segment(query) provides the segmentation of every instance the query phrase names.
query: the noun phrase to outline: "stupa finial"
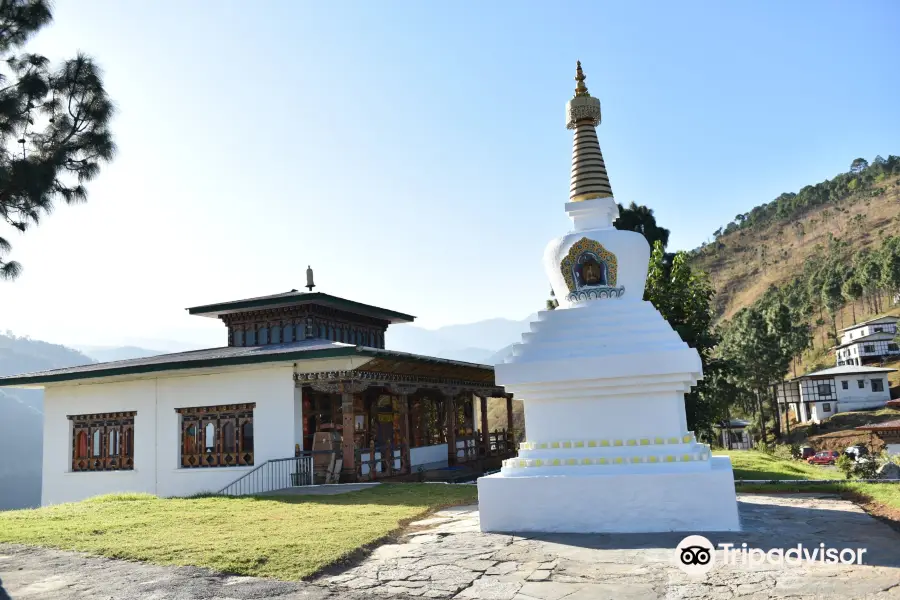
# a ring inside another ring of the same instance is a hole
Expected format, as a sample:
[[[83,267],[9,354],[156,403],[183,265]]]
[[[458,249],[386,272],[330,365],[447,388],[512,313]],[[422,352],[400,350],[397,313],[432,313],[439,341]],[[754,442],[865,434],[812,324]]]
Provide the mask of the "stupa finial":
[[[575,96],[589,96],[588,90],[584,82],[585,82],[586,77],[583,72],[581,64],[579,59],[577,62],[577,66],[575,79],[577,83],[575,91]]]
[[[580,61],[577,60],[575,96],[566,104],[566,129],[575,130],[570,187],[570,203],[613,196],[595,127],[601,123],[601,109],[599,100],[589,94],[585,83],[585,78]]]

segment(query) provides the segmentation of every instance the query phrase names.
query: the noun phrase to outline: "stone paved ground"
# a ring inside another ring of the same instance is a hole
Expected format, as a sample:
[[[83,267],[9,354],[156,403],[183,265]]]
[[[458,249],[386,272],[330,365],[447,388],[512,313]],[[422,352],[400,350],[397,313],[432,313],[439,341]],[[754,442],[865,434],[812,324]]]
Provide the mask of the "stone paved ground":
[[[731,542],[766,549],[795,546],[802,542],[806,547],[867,548],[863,565],[807,565],[800,567],[763,567],[719,566],[699,580],[691,579],[674,566],[673,551],[682,534],[509,536],[479,533],[476,507],[464,507],[443,511],[417,525],[398,542],[381,546],[357,565],[298,584],[220,575],[203,569],[162,567],[84,556],[80,554],[0,545],[0,579],[13,600],[77,599],[239,599],[262,598],[294,599],[431,598],[534,600],[605,600],[705,598],[747,600],[777,598],[808,599],[900,599],[900,533],[873,519],[852,504],[832,497],[811,495],[775,496],[743,495],[740,499],[743,533],[707,535],[714,542]]]

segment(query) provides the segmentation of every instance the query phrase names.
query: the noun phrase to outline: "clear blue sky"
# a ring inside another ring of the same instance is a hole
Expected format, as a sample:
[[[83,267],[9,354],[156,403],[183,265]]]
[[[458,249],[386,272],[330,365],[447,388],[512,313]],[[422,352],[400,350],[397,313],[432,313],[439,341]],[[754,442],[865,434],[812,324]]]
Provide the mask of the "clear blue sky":
[[[895,69],[900,50],[900,4],[894,1],[848,2],[299,2],[59,0],[54,21],[28,48],[60,60],[82,49],[100,61],[119,112],[114,124],[119,156],[91,186],[87,205],[60,208],[38,228],[10,239],[26,271],[16,283],[0,283],[0,326],[41,339],[76,344],[115,344],[138,338],[165,338],[206,345],[222,341],[221,325],[184,314],[187,306],[303,288],[306,264],[314,265],[319,290],[417,315],[422,326],[433,327],[494,317],[522,318],[542,307],[549,288],[539,262],[546,242],[564,232],[572,133],[564,129],[564,107],[572,92],[575,60],[582,60],[591,93],[601,99],[604,121],[598,132],[617,201],[647,204],[672,232],[671,249],[692,249],[741,211],[847,169],[852,158],[900,153],[900,82]]]

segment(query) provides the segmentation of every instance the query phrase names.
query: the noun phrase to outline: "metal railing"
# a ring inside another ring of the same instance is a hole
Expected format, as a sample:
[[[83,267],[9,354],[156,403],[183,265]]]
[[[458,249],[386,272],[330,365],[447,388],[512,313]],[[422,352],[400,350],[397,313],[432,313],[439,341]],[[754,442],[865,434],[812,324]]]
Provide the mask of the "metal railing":
[[[219,494],[235,496],[251,495],[269,492],[290,487],[313,484],[313,459],[311,455],[302,455],[297,457],[271,459],[256,467],[233,482],[219,490]]]

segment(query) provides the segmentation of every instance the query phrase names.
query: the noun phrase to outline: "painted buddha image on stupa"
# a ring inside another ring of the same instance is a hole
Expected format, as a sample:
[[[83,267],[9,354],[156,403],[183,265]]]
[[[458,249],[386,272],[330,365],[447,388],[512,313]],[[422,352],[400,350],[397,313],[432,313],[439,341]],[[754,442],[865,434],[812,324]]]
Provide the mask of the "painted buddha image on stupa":
[[[592,253],[586,252],[579,257],[576,264],[575,273],[578,288],[589,286],[607,286],[608,272],[606,264]]]

